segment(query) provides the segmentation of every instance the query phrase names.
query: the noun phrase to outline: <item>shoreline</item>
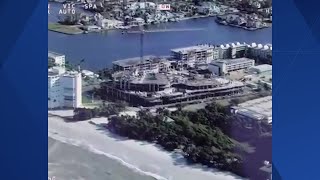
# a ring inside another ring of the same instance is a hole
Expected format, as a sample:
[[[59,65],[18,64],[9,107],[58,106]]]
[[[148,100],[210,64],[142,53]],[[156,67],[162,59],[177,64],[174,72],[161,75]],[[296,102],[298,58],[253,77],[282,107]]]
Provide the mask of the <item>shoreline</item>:
[[[105,29],[96,30],[86,31],[78,29],[82,32],[71,33],[57,30],[54,30],[48,29],[53,32],[62,33],[68,35],[88,34],[89,33],[101,33],[114,30],[121,30],[119,31],[127,30],[131,30],[132,28],[136,28],[140,26],[150,26],[162,24],[171,23],[177,23],[181,21],[190,20],[194,19],[207,18],[221,16],[227,15],[233,13],[228,12],[221,14],[214,13],[216,14],[202,15],[196,15],[188,17],[176,17],[174,21],[168,21],[160,22],[155,24],[149,23],[150,24],[145,23],[138,25],[130,25],[126,26],[116,27]],[[272,27],[272,23],[270,23],[271,25],[254,28],[245,27],[228,23],[224,24],[225,23],[214,21],[218,24],[233,27],[240,28],[249,31],[254,31],[258,30]],[[61,2],[51,1],[49,3],[62,4]],[[66,27],[70,27],[73,25],[66,25]],[[85,10],[81,9],[84,11],[87,11]]]
[[[53,32],[60,33],[68,35],[74,35],[83,34],[84,31],[79,28],[78,26],[72,25],[64,25],[57,23],[48,23],[48,30]]]
[[[96,30],[88,31],[85,33],[87,31],[82,30],[74,25],[64,25],[57,23],[49,23],[49,25],[55,25],[62,28],[63,29],[54,29],[49,27],[48,30],[54,32],[63,34],[68,35],[76,35],[92,33],[102,33],[110,31],[115,31],[113,30],[120,31],[125,31],[129,30],[142,26],[153,26],[158,24],[152,24],[135,25],[131,25],[127,27],[117,27],[105,29]],[[180,21],[184,21],[196,19],[207,18],[214,17],[217,15],[203,15],[199,16],[187,17],[181,18],[175,21],[171,21],[158,23],[159,24],[174,23],[179,23]],[[73,32],[68,32],[68,31],[72,31]],[[73,29],[76,28],[78,29]]]
[[[63,143],[80,148],[89,151],[98,155],[102,155],[109,159],[113,160],[130,169],[134,172],[143,175],[151,177],[157,180],[169,180],[156,174],[151,173],[146,171],[144,171],[131,164],[116,156],[117,155],[110,154],[96,148],[90,144],[84,143],[83,141],[73,138],[62,136],[61,137],[60,132],[50,132],[50,128],[48,125],[49,129],[48,134],[48,138],[50,138],[62,143]],[[101,122],[101,120],[106,120],[106,118],[95,118],[91,121]],[[55,118],[51,120],[59,120],[59,121],[67,124],[67,122],[62,122],[64,121],[62,118],[58,117],[53,117]],[[89,121],[88,121],[83,121],[80,123],[86,123],[93,127],[94,129],[95,125],[89,124]],[[47,118],[50,119],[50,117]]]
[[[75,179],[75,177],[79,177],[79,179],[109,180],[124,180],[128,179],[137,180],[157,180],[153,177],[138,173],[116,161],[101,154],[94,153],[87,149],[82,147],[75,146],[71,144],[65,143],[55,139],[48,137],[48,176],[53,177],[60,180],[66,180]]]
[[[72,123],[66,123],[61,118],[53,117],[48,117],[48,125],[49,129],[48,136],[57,140],[78,146],[85,147],[91,151],[100,154],[102,154],[110,158],[114,159],[138,172],[154,177],[160,180],[179,179],[192,180],[198,178],[205,180],[209,180],[214,179],[219,180],[244,179],[227,172],[222,172],[215,169],[210,169],[203,166],[197,165],[192,166],[186,165],[185,160],[176,153],[170,153],[160,149],[156,146],[154,144],[122,138],[109,132],[104,129],[96,128],[98,127],[87,121]],[[106,123],[106,118],[95,118],[95,119],[90,120],[96,124]],[[55,111],[54,113],[65,115],[69,111]]]
[[[81,32],[77,33],[70,33],[57,30],[54,30],[48,29],[49,31],[62,34],[69,35],[75,35],[84,34],[82,32],[80,33]]]
[[[242,29],[249,31],[254,31],[263,29],[268,28],[272,27],[270,26],[272,25],[268,26],[264,26],[255,28],[251,28],[244,26],[237,25],[228,23],[226,21],[224,24],[224,21],[215,20],[215,21],[217,24],[227,26],[234,27]]]
[[[54,32],[63,34],[68,35],[77,35],[95,33],[102,33],[110,31],[126,31],[142,26],[151,26],[158,25],[156,24],[149,24],[137,25],[133,25],[126,27],[117,27],[113,28],[96,30],[86,31],[79,29],[77,26],[77,30],[73,29],[73,30],[70,28],[76,28],[76,27],[75,27],[71,25],[61,25],[57,23],[48,23],[51,24],[57,24],[62,27],[66,29],[70,29],[66,31],[64,30],[63,30],[48,28],[48,30]],[[243,29],[249,31],[255,31],[272,27],[272,25],[255,28],[250,28],[242,26],[231,24],[215,21],[216,24]],[[192,20],[197,19],[202,19],[214,17],[218,16],[216,15],[202,15],[204,16],[199,16],[187,17],[181,18],[176,21],[167,22],[163,22],[159,23],[158,24],[178,23],[182,21]],[[69,30],[70,30],[74,32],[68,32]]]

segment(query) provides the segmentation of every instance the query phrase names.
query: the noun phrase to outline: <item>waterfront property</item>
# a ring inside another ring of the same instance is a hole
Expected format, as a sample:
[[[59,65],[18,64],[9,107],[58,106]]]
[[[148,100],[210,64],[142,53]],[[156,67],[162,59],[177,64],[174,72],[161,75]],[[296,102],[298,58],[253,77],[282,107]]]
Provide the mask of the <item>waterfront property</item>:
[[[140,71],[138,72],[145,71],[157,73],[158,72],[165,71],[169,68],[170,64],[165,58],[153,56],[149,55],[150,56],[144,56],[143,58],[139,57],[131,58],[120,60],[114,61],[113,64],[113,70],[118,71]]]
[[[265,45],[253,43],[249,44],[236,42],[236,43],[223,44],[218,47],[219,51],[219,59],[229,59],[240,58],[245,57],[261,61],[270,60],[270,62],[268,61],[266,62],[270,63],[272,58],[272,45],[270,44],[265,44]]]
[[[48,54],[48,62],[53,64],[57,66],[65,66],[65,55],[60,54],[55,52],[49,51]]]
[[[195,20],[188,20],[175,23],[157,24],[159,25],[147,27],[150,29],[175,29],[179,28],[183,29],[198,28],[205,28],[205,31],[194,31],[166,33],[166,36],[162,33],[148,33],[145,39],[145,43],[144,54],[161,55],[168,55],[168,50],[186,46],[187,45],[194,45],[191,43],[200,43],[211,42],[215,44],[219,44],[237,41],[241,43],[245,42],[249,43],[253,42],[262,43],[272,43],[272,28],[263,29],[263,30],[255,32],[248,32],[237,29],[233,29],[217,25],[212,17]],[[122,31],[112,31],[112,33],[107,33],[103,34],[99,33],[95,33],[88,35],[80,35],[76,37],[64,36],[53,32],[49,32],[49,48],[63,53],[68,53],[68,55],[70,63],[76,64],[79,59],[84,58],[90,61],[92,63],[84,63],[82,66],[86,69],[97,71],[104,66],[112,67],[112,61],[122,59],[133,57],[139,55],[140,46],[136,46],[139,40],[140,34],[122,34]],[[96,48],[90,48],[89,43],[80,43],[77,41],[88,42],[93,42],[96,44]],[[48,21],[55,22],[57,18],[54,18],[55,14],[52,12]],[[123,41],[125,37],[127,43],[117,43]],[[83,51],[84,45],[86,49],[90,49],[90,51]],[[64,47],[68,47],[68,52],[66,51]],[[55,4],[50,8],[53,8],[57,5]],[[122,52],[120,53],[113,53],[115,52]],[[126,38],[127,36],[132,38]],[[160,42],[159,40],[164,40]]]
[[[250,57],[255,58],[267,59],[271,57],[272,57],[272,45],[268,44],[270,45],[265,45],[253,43],[250,45],[248,45],[248,55],[250,55]]]
[[[223,16],[217,16],[216,20],[215,21],[220,24],[224,25],[228,25],[234,27],[242,28],[248,30],[257,30],[262,28],[266,28],[270,26],[270,25],[264,22],[264,18],[254,13],[252,14],[234,13],[230,13],[232,14],[221,15]]]
[[[251,56],[249,55],[254,52],[249,51],[250,47],[247,43],[243,43],[237,42],[235,43],[223,44],[219,46],[218,45],[219,53],[219,59],[238,58]],[[254,57],[256,57],[255,55]]]
[[[57,65],[48,69],[48,109],[63,108],[76,108],[81,107],[82,103],[82,76],[80,72],[74,71],[66,71],[65,66],[65,56],[54,52],[48,52],[48,60],[53,62]]]
[[[53,68],[49,70],[48,75],[48,107],[49,109],[58,108],[77,108],[81,106],[82,96],[81,83],[82,79],[81,77],[81,73],[75,72],[65,72],[63,73],[58,70]]]
[[[146,56],[113,61],[113,80],[103,84],[103,90],[109,98],[124,100],[132,104],[143,106],[160,106],[164,105],[169,106],[180,103],[188,104],[198,102],[210,98],[216,98],[238,94],[243,92],[244,88],[255,82],[255,86],[259,86],[262,82],[271,83],[271,77],[263,77],[270,74],[268,70],[270,69],[268,65],[257,66],[252,68],[255,64],[255,60],[247,58],[249,46],[245,43],[238,42],[219,46],[207,44],[174,49],[171,50],[171,57],[166,57]],[[237,79],[230,80],[233,78],[227,79],[221,76],[228,75],[239,70],[245,71],[243,75]],[[252,76],[246,81],[248,76]],[[198,71],[204,71],[202,74]]]
[[[144,73],[137,75],[134,74],[130,72],[118,72],[113,75],[115,81],[113,82],[113,86],[118,89],[123,90],[138,92],[153,92],[162,91],[169,87],[169,81],[168,76],[162,73]]]
[[[235,58],[244,57],[246,53],[247,47],[248,45],[245,43],[241,43],[237,42],[235,43],[231,43],[231,45],[229,45],[230,47],[231,58]]]
[[[213,59],[218,57],[218,51],[215,50],[215,46],[213,45],[208,44],[204,44],[202,45],[192,46],[188,47],[173,49],[172,48],[171,53],[174,59],[180,61],[185,61],[189,66],[193,66],[196,63],[208,63],[213,60]]]
[[[121,73],[127,73],[126,75],[122,74],[116,77],[113,82],[107,82],[102,85],[105,92],[110,98],[121,99],[133,104],[142,106],[171,105],[182,103],[186,104],[200,101],[204,99],[237,94],[242,92],[244,85],[243,83],[236,81],[232,81],[222,78],[206,77],[202,75],[183,74],[179,73],[174,74],[170,73],[144,73],[139,75],[135,75],[127,71]]]
[[[272,45],[264,45],[269,47],[269,51],[267,51],[264,49],[258,48],[254,48],[253,51],[251,46],[245,43],[235,42],[236,43],[223,44],[218,46],[209,44],[203,44],[194,46],[178,48],[171,50],[171,55],[174,60],[179,61],[188,66],[192,67],[197,64],[208,64],[214,60],[223,59],[231,59],[247,57],[261,58],[265,58],[267,56],[266,52],[270,54],[269,52],[270,50],[272,53]],[[260,43],[258,46],[262,46]]]
[[[253,66],[254,66],[255,62],[254,60],[246,58],[238,58],[236,59],[225,59],[213,61],[208,65],[208,69],[214,74],[219,76],[227,74],[233,71],[235,71],[243,69],[247,69]]]
[[[221,71],[219,72],[215,72],[215,74],[220,75],[236,70],[241,69],[245,69],[255,65],[255,60],[263,59],[264,60],[272,57],[272,45],[265,45],[252,43],[252,46],[245,43],[236,42],[234,43],[224,44],[220,45],[204,44],[193,46],[171,49],[171,57],[159,57],[150,55],[142,57],[137,57],[114,61],[113,64],[113,69],[116,71],[130,71],[135,70],[139,71],[160,72],[165,72],[172,68],[176,68],[180,70],[190,67],[194,68],[198,66],[211,64],[212,62],[215,66],[220,67]],[[223,66],[227,68],[223,68]]]

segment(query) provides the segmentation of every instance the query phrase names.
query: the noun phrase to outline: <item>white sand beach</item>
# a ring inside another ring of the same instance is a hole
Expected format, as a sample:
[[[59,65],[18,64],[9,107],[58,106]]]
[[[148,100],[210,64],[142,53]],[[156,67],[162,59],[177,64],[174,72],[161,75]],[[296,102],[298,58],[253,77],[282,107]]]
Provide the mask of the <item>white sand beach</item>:
[[[65,143],[81,147],[97,154],[103,155],[109,158],[113,159],[135,171],[142,174],[154,177],[160,180],[194,180],[198,179],[205,180],[227,180],[244,179],[227,172],[221,172],[200,166],[190,166],[186,165],[185,160],[179,155],[175,153],[170,153],[165,151],[153,144],[131,140],[117,136],[108,132],[108,131],[86,121],[81,122],[67,123],[61,118],[49,115],[48,120],[48,136],[53,139]],[[50,111],[49,114],[55,114],[61,116],[68,116],[72,115],[72,111]],[[107,123],[107,118],[100,118],[91,120],[96,124]],[[49,155],[53,150],[56,146],[51,146],[48,151]]]

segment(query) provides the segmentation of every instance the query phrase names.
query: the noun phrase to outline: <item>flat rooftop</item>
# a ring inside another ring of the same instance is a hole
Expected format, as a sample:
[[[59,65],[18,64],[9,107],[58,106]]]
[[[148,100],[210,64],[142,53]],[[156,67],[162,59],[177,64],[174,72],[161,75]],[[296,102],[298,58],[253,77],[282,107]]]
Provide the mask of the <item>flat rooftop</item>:
[[[54,58],[57,57],[65,56],[65,55],[57,53],[52,51],[48,51],[48,57]]]
[[[162,57],[157,57],[152,55],[148,55],[143,57],[143,62],[141,62],[141,58],[139,57],[137,57],[125,59],[113,61],[113,64],[116,65],[123,67],[133,66],[136,65],[152,62],[159,62],[164,59],[160,58]]]
[[[235,108],[237,109],[239,113],[246,115],[252,116],[259,119],[261,118],[265,118],[272,119],[272,96],[269,96],[265,97],[252,100],[240,104]]]
[[[65,71],[64,68],[56,67],[48,69],[48,77],[62,76],[65,77],[75,77],[80,74],[78,73],[80,72],[74,71]]]
[[[181,48],[171,49],[171,52],[180,53],[186,53],[190,51],[196,51],[194,52],[205,51],[210,49],[214,49],[215,47],[214,45],[204,44],[206,45],[201,45],[193,46],[185,47]]]
[[[223,63],[228,65],[231,64],[236,64],[240,63],[251,62],[255,60],[251,59],[243,57],[244,58],[229,59],[216,60],[210,63],[212,64],[219,63]]]
[[[185,84],[189,86],[198,86],[215,85],[221,85],[230,83],[230,81],[226,79],[218,78],[196,78],[194,79],[190,79],[186,80],[183,84]]]
[[[141,84],[154,84],[165,85],[169,83],[169,81],[166,75],[165,74],[155,73],[148,73],[150,74],[146,74],[139,78],[135,78],[132,82],[132,83]]]
[[[73,78],[78,76],[79,74],[80,76],[79,72],[75,71],[68,71],[64,73],[63,76],[65,77],[69,77]]]
[[[272,65],[267,64],[263,64],[261,65],[254,66],[250,68],[249,67],[249,71],[260,73],[266,72],[268,71],[272,71]]]

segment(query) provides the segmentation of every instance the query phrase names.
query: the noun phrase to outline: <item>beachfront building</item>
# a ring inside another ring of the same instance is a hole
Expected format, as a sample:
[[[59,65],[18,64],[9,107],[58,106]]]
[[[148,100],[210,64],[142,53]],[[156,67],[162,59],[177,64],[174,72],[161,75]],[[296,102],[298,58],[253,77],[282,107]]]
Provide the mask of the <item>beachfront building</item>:
[[[77,108],[81,106],[82,98],[82,80],[81,73],[77,72],[66,72],[64,68],[56,67],[55,67],[48,70],[48,108],[50,109],[61,108]]]
[[[235,59],[225,59],[212,61],[208,66],[208,69],[214,74],[220,76],[227,74],[230,72],[243,69],[247,69],[253,66],[254,66],[255,62],[254,60],[246,58],[239,58]]]
[[[48,52],[48,63],[51,63],[55,65],[55,66],[59,66],[64,67],[65,65],[65,55],[60,54],[55,52],[49,51]]]
[[[172,56],[175,60],[179,61],[183,61],[185,63],[189,66],[193,67],[196,63],[207,63],[211,62],[214,58],[214,55],[217,56],[217,51],[214,51],[215,47],[215,46],[208,44],[204,44],[202,45],[192,46],[188,47],[173,49],[171,51]]]
[[[236,115],[236,117],[243,120],[247,122],[254,122],[258,121],[259,122],[263,122],[267,124],[272,124],[272,96],[268,96],[266,97],[260,98],[248,101],[247,101],[236,106],[231,107],[231,112]]]
[[[115,80],[114,83],[115,88],[122,90],[141,92],[156,92],[165,90],[169,85],[169,81],[167,75],[166,75],[162,73],[143,73],[139,75],[135,75],[130,72],[126,72],[122,71],[122,72],[115,73],[113,76]]]
[[[165,59],[165,58],[153,56],[144,56],[141,60],[141,57],[130,58],[121,60],[114,61],[113,64],[113,70],[118,71],[136,71],[137,73],[142,72],[154,72],[152,73],[164,72],[168,70],[170,66],[170,62]]]
[[[244,85],[243,83],[236,81],[232,81],[222,78],[206,78],[202,75],[155,73],[145,73],[147,74],[137,76],[131,75],[126,76],[122,75],[118,76],[120,78],[115,78],[113,82],[106,82],[102,85],[105,90],[107,95],[111,98],[120,99],[136,105],[145,106],[156,106],[169,105],[169,106],[177,104],[188,104],[202,101],[203,99],[234,95],[242,92]]]

